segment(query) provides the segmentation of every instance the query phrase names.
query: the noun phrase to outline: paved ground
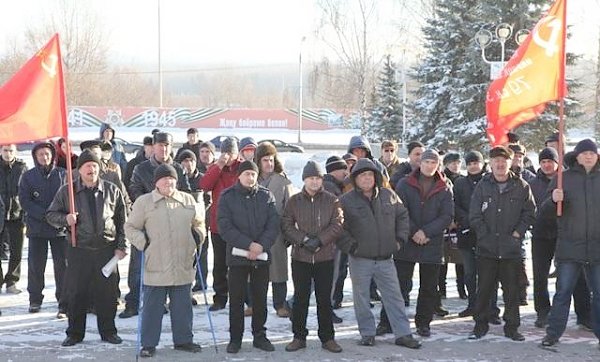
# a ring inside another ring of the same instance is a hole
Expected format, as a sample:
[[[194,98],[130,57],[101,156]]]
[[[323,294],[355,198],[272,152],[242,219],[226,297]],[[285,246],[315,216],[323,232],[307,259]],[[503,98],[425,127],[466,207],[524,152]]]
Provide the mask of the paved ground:
[[[355,343],[359,336],[352,306],[350,282],[346,284],[344,307],[336,312],[344,319],[343,323],[335,326],[337,340],[344,349],[343,353],[335,355],[322,350],[316,336],[316,310],[313,303],[309,312],[309,329],[315,332],[311,332],[307,349],[296,353],[284,352],[284,345],[292,339],[290,320],[278,318],[270,309],[267,323],[268,335],[277,347],[274,353],[260,352],[252,347],[251,336],[247,331],[241,352],[236,355],[225,354],[225,347],[228,340],[228,315],[226,309],[212,314],[219,351],[215,353],[205,308],[203,304],[194,308],[194,325],[195,341],[202,344],[204,348],[201,354],[192,355],[172,349],[170,321],[168,314],[164,319],[162,338],[154,361],[256,361],[260,360],[291,361],[400,361],[408,360],[447,361],[600,361],[600,351],[597,340],[592,333],[578,328],[572,318],[565,334],[555,349],[543,349],[538,346],[545,332],[532,326],[535,316],[532,304],[521,308],[523,322],[521,331],[527,338],[525,342],[513,342],[503,337],[501,326],[492,326],[489,335],[477,342],[466,339],[474,324],[470,318],[458,318],[455,314],[464,308],[466,302],[457,298],[453,270],[449,267],[448,297],[443,304],[453,313],[448,317],[432,322],[432,337],[423,340],[423,348],[415,351],[395,346],[391,334],[378,339],[375,347],[359,347]],[[71,348],[60,348],[67,322],[55,319],[57,305],[54,298],[54,285],[50,258],[47,268],[45,300],[41,313],[28,314],[28,297],[26,291],[18,295],[0,293],[0,361],[135,361],[138,318],[116,319],[117,327],[124,343],[118,347],[101,342],[97,332],[95,315],[88,315],[88,332],[83,343]],[[122,272],[121,291],[126,292],[126,259],[119,268]],[[373,310],[377,315],[381,306],[377,302]],[[414,306],[408,308],[409,317],[414,315]],[[19,287],[26,289],[25,275]],[[418,280],[411,298],[415,300]],[[195,296],[203,303],[202,294]],[[23,260],[24,270],[26,275],[26,260]],[[246,318],[247,330],[251,319]]]

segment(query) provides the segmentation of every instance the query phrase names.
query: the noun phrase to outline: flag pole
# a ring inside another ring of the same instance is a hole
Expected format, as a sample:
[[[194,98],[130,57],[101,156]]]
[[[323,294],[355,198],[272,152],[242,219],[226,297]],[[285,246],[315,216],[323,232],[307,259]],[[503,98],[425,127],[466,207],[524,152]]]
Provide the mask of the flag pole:
[[[71,143],[68,134],[68,125],[66,103],[66,95],[64,83],[64,75],[62,65],[63,64],[61,52],[59,35],[57,32],[56,36],[58,45],[57,49],[58,57],[58,63],[60,78],[59,83],[61,98],[60,106],[61,108],[61,120],[65,134],[65,141],[67,146],[66,157],[68,194],[69,196],[69,208],[71,215],[76,212],[75,208],[72,165],[71,154],[72,154],[71,147]],[[72,247],[76,247],[76,225],[71,225],[71,243]]]
[[[564,110],[565,106],[564,101],[566,90],[566,50],[567,28],[566,22],[567,6],[567,0],[564,0],[564,7],[562,15],[562,46],[560,50],[561,51],[560,64],[559,100],[559,121],[558,125],[559,139],[558,145],[559,163],[557,178],[557,188],[561,190],[563,189],[563,176],[564,154],[564,146],[563,142],[564,136]],[[562,200],[557,203],[557,215],[558,217],[562,216],[563,206]]]

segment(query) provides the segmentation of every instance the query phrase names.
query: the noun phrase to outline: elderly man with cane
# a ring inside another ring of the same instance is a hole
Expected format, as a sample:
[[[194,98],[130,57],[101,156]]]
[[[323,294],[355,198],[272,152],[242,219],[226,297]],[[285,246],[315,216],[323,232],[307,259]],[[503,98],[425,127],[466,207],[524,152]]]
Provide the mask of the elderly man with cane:
[[[126,234],[136,248],[143,251],[144,257],[143,265],[144,271],[141,335],[140,357],[151,357],[155,354],[161,331],[164,304],[168,295],[170,299],[171,321],[174,345],[174,349],[194,353],[201,352],[201,346],[193,342],[192,319],[191,285],[195,279],[194,260],[196,249],[196,243],[192,233],[192,227],[200,236],[199,240],[204,240],[204,219],[205,215],[203,201],[197,202],[191,195],[177,190],[178,173],[173,166],[163,163],[154,170],[155,189],[150,193],[141,196],[136,199],[129,219],[125,225]]]

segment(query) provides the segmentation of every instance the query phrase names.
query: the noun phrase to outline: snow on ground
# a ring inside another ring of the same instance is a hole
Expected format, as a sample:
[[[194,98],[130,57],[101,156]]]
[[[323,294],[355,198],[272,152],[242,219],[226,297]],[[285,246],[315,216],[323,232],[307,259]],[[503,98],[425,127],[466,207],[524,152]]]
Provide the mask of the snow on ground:
[[[277,317],[272,307],[271,291],[268,298],[269,313],[267,322],[268,336],[275,344],[276,352],[272,353],[261,352],[253,348],[251,343],[250,318],[246,318],[246,330],[243,347],[239,355],[229,355],[224,352],[228,339],[228,313],[226,309],[211,314],[219,351],[215,354],[202,293],[193,296],[201,303],[194,310],[194,340],[203,345],[204,351],[198,355],[190,355],[172,349],[171,329],[169,315],[164,315],[161,341],[154,361],[220,361],[224,360],[239,361],[271,360],[276,361],[392,361],[415,360],[447,361],[452,360],[484,360],[488,361],[521,359],[535,361],[600,361],[600,353],[597,340],[592,333],[577,328],[573,314],[561,343],[549,351],[537,347],[544,335],[544,331],[533,326],[535,315],[532,298],[532,287],[529,288],[529,306],[521,307],[522,321],[521,331],[527,339],[524,343],[513,342],[504,338],[501,326],[492,326],[489,334],[480,341],[471,341],[466,338],[473,327],[473,321],[469,318],[458,318],[456,314],[465,307],[466,301],[459,299],[456,290],[454,268],[450,266],[448,276],[448,298],[443,303],[451,312],[450,316],[432,322],[432,337],[423,340],[423,349],[416,351],[394,346],[392,334],[377,338],[376,347],[360,347],[355,344],[359,334],[352,306],[352,293],[350,279],[345,282],[343,308],[335,312],[345,320],[342,324],[335,325],[336,338],[345,351],[341,354],[334,355],[322,350],[316,335],[317,323],[315,302],[313,297],[309,311],[308,326],[310,332],[307,349],[296,353],[284,353],[284,347],[292,338],[290,320]],[[45,301],[40,313],[28,314],[28,296],[26,291],[28,246],[26,242],[24,249],[22,278],[18,285],[24,292],[18,295],[0,293],[0,361],[134,361],[136,351],[138,318],[122,319],[116,318],[116,326],[125,343],[115,346],[102,342],[96,328],[96,319],[94,315],[88,315],[87,333],[84,342],[72,348],[64,348],[59,345],[65,337],[67,322],[55,318],[57,307],[54,294],[52,259],[47,259]],[[123,297],[127,292],[127,273],[128,257],[119,263],[121,276],[120,287]],[[407,315],[414,319],[418,283],[416,278]],[[375,303],[373,310],[378,318],[381,303]],[[290,279],[287,293],[292,294],[293,286]],[[208,289],[208,302],[212,302],[212,291]],[[208,284],[212,286],[212,278],[209,273]],[[551,295],[555,288],[551,284]],[[209,257],[213,253],[209,247]]]

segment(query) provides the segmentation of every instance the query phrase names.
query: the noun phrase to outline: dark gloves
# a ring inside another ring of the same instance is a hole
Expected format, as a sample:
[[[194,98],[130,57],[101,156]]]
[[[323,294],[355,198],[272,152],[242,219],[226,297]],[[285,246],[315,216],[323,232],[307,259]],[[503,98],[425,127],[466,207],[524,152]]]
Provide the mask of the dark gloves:
[[[310,238],[303,242],[302,246],[312,253],[315,253],[319,251],[322,245],[321,241],[317,238]]]

